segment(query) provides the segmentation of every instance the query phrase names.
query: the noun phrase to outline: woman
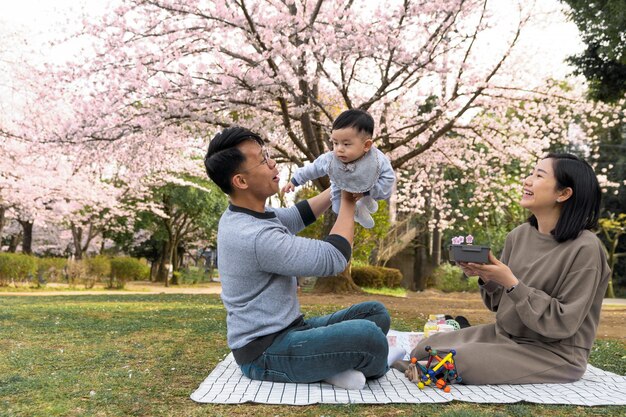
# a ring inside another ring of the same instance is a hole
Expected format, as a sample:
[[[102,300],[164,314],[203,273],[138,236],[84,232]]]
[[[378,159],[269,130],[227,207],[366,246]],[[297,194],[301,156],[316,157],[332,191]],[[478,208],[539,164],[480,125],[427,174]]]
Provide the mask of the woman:
[[[412,356],[422,360],[426,356],[425,347],[429,346],[442,351],[456,350],[455,363],[465,384],[496,384],[559,383],[576,381],[585,373],[588,358],[596,333],[602,302],[607,286],[610,273],[603,248],[591,229],[597,224],[601,195],[597,179],[591,167],[584,161],[570,154],[549,154],[546,158],[539,161],[531,174],[524,180],[521,205],[532,213],[527,222],[508,234],[500,262],[490,253],[489,264],[461,263],[461,267],[467,276],[478,275],[481,295],[486,306],[496,313],[496,323],[466,328],[456,332],[436,334],[420,343],[412,352]]]

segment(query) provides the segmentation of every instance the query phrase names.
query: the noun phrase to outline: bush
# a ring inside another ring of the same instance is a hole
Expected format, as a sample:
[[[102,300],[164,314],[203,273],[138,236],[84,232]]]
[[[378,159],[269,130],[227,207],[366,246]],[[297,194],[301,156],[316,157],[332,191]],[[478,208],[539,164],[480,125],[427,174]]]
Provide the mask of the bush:
[[[130,257],[113,257],[110,261],[111,270],[108,288],[115,288],[120,289],[124,288],[126,282],[131,281],[149,279],[150,269],[145,263],[138,259]]]
[[[92,288],[93,286],[88,279],[88,266],[84,260],[75,260],[71,259],[73,260],[68,260],[66,268],[67,277],[69,285],[73,287],[80,283],[84,283],[86,288]]]
[[[375,266],[364,264],[357,264],[352,266],[351,271],[351,275],[354,282],[360,287],[379,288],[385,287],[390,288],[400,287],[403,277],[399,269]]]
[[[383,287],[385,283],[383,274],[379,267],[369,266],[353,266],[351,269],[351,274],[352,278],[356,285],[363,287],[379,288]]]
[[[87,272],[89,277],[94,281],[102,281],[106,277],[110,276],[111,272],[111,260],[107,256],[101,255],[87,258],[85,260],[87,267]]]
[[[181,271],[182,274],[180,282],[184,284],[195,284],[210,281],[208,273],[204,271],[203,266],[202,268],[191,266]]]
[[[68,261],[64,258],[54,257],[47,257],[43,258],[37,258],[37,273],[40,278],[46,282],[60,282],[64,280],[65,276],[65,269]]]
[[[0,286],[8,285],[10,282],[19,281],[25,281],[33,278],[37,271],[37,261],[35,257],[23,254],[5,253],[0,253]]]
[[[376,267],[380,269],[383,275],[384,285],[389,288],[395,288],[400,286],[403,280],[403,276],[400,270],[395,268]]]
[[[475,292],[479,290],[478,283],[478,277],[474,277],[466,278],[461,269],[458,267],[449,263],[444,263],[435,269],[431,278],[434,283],[434,287],[444,292],[460,292],[464,291],[471,292]]]

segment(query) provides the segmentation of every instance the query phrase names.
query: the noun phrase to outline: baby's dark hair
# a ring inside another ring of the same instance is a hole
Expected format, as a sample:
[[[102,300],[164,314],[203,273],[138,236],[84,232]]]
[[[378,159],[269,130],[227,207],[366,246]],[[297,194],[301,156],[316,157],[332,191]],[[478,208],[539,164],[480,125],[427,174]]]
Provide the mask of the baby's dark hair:
[[[371,115],[364,110],[356,109],[352,109],[342,112],[334,121],[332,127],[332,131],[347,128],[352,128],[356,129],[358,133],[366,133],[369,137],[373,137],[374,125],[374,121]]]
[[[249,140],[254,141],[263,146],[264,142],[259,135],[243,127],[234,126],[226,129],[216,134],[214,138],[210,141],[207,153],[204,160],[205,168],[210,179],[219,186],[222,191],[227,194],[231,194],[233,190],[231,183],[232,178],[246,159],[237,146],[242,143]]]

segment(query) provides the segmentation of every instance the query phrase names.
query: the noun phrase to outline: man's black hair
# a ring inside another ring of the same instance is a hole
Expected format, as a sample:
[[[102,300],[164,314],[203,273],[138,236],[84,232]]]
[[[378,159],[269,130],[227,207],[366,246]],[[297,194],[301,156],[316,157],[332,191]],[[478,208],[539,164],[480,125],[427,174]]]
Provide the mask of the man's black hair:
[[[568,187],[572,189],[572,196],[564,201],[559,219],[555,227],[551,232],[557,242],[562,242],[577,238],[581,231],[596,228],[598,222],[601,200],[601,190],[596,176],[591,166],[585,161],[572,154],[562,153],[550,153],[545,157],[553,160],[553,168],[558,190],[562,190]],[[528,220],[530,224],[537,228],[538,224],[536,217],[532,214]]]
[[[356,109],[351,109],[343,112],[335,119],[332,126],[332,130],[337,130],[347,128],[354,128],[360,133],[364,132],[372,138],[374,130],[374,121],[371,115],[364,110]]]
[[[216,134],[209,144],[208,150],[204,160],[205,168],[210,179],[225,193],[230,195],[232,191],[231,179],[235,175],[239,168],[246,160],[245,156],[237,147],[240,143],[250,140],[254,141],[263,147],[264,143],[259,135],[247,129],[236,126],[225,129]]]

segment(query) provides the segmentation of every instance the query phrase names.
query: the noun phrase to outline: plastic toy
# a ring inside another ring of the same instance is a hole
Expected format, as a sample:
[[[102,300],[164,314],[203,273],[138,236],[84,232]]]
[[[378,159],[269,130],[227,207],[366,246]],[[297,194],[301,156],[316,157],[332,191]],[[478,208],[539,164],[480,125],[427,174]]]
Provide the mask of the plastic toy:
[[[455,366],[454,357],[456,353],[453,349],[442,357],[438,356],[440,352],[426,345],[425,349],[429,355],[426,366],[419,363],[415,357],[411,358],[411,362],[408,368],[405,372],[405,376],[412,382],[417,382],[418,389],[422,389],[434,382],[436,387],[447,393],[450,392],[450,384],[461,382],[462,380]]]

